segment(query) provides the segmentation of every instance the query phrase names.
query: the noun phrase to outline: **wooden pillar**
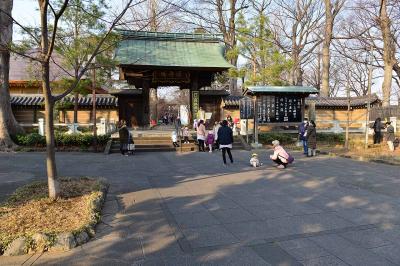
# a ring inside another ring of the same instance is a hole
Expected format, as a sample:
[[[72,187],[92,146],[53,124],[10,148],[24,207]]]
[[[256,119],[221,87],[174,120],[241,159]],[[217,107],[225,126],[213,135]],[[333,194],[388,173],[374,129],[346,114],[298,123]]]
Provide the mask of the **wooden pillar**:
[[[157,107],[158,100],[157,93],[157,88],[151,88],[149,94],[149,108],[150,112],[149,114],[150,118],[150,122],[153,120],[157,122],[158,118]]]
[[[258,144],[258,112],[258,107],[257,96],[258,95],[254,96],[254,137],[253,135],[254,145],[257,146]]]
[[[142,126],[145,127],[149,127],[150,125],[150,82],[149,80],[143,80],[142,91],[143,112],[142,121]]]

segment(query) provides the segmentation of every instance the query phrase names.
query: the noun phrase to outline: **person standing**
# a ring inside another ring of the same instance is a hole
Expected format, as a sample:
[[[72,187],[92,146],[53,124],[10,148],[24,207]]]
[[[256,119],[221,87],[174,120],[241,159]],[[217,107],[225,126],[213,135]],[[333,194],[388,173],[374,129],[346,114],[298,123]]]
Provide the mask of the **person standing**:
[[[386,122],[387,134],[386,138],[389,149],[392,152],[394,152],[395,148],[394,147],[395,136],[394,127],[392,126],[390,121],[388,121],[389,122]]]
[[[305,138],[306,138],[308,150],[308,157],[315,156],[316,156],[316,146],[317,138],[316,129],[316,125],[314,121],[312,120],[310,120],[310,122],[307,128],[307,133]]]
[[[228,126],[231,128],[233,128],[234,122],[233,124],[233,119],[230,114],[228,114],[226,119],[228,123]]]
[[[229,158],[232,164],[233,162],[233,158],[231,152],[233,140],[233,133],[232,129],[228,126],[228,121],[224,120],[221,127],[219,128],[218,133],[218,140],[220,145],[220,149],[222,149],[223,164],[226,166],[226,153],[228,153]]]
[[[306,118],[304,118],[304,120],[299,126],[298,130],[299,136],[299,140],[302,141],[303,147],[303,149],[304,155],[308,155],[308,148],[306,136],[307,132],[308,123],[308,119]]]
[[[216,149],[219,149],[218,136],[218,131],[221,126],[221,123],[218,121],[217,120],[214,124],[213,130],[215,138],[215,143]]]
[[[208,133],[206,140],[206,144],[209,148],[209,152],[211,153],[213,149],[214,139],[215,139],[214,134],[214,132],[210,130]]]
[[[381,119],[379,116],[375,121],[372,128],[373,128],[374,132],[374,144],[380,144],[381,142],[382,137],[381,130],[384,128],[382,124]]]
[[[206,136],[206,130],[204,125],[204,121],[202,120],[201,119],[198,123],[197,128],[197,137],[199,148],[199,152],[203,152],[205,151],[204,147],[204,143]]]
[[[181,137],[181,130],[182,124],[179,116],[177,116],[174,122],[175,130],[177,134],[178,137]]]

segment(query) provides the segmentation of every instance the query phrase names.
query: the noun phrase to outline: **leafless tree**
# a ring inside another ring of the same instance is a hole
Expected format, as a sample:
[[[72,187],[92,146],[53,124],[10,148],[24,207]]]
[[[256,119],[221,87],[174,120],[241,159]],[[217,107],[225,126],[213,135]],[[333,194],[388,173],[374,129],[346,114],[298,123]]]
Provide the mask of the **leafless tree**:
[[[273,29],[276,44],[292,59],[292,65],[289,82],[293,85],[301,85],[303,82],[303,65],[310,61],[314,51],[322,41],[320,37],[321,27],[323,26],[324,10],[322,1],[308,0],[275,0],[274,3],[275,9],[271,15],[271,22]]]
[[[337,0],[333,2],[330,0],[324,0],[325,8],[325,29],[324,36],[322,44],[322,82],[320,92],[320,96],[328,96],[330,88],[329,89],[330,63],[330,49],[331,43],[333,36],[333,32],[335,19],[339,12],[342,8],[346,0]]]

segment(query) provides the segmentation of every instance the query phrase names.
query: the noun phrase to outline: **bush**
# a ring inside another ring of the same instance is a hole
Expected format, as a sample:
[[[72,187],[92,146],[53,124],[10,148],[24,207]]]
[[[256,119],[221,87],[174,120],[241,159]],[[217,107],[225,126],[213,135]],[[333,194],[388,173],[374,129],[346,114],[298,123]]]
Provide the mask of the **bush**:
[[[19,135],[18,135],[13,138],[16,144],[23,146],[35,146],[35,147],[39,146],[43,146],[46,144],[45,137],[37,133],[29,133],[31,134],[23,135],[25,134]]]
[[[317,131],[317,142],[324,142],[332,144],[344,144],[345,140],[345,136],[344,134],[326,133],[318,133]]]
[[[283,133],[275,133],[272,132],[268,133],[260,133],[259,136],[259,142],[263,144],[272,144],[270,143],[274,140],[279,140],[281,144],[287,145],[288,144],[292,144],[296,142],[297,138],[297,134]]]
[[[84,148],[89,147],[93,144],[94,136],[90,134],[68,134],[57,132],[55,132],[55,140],[56,146],[73,147],[80,147]],[[41,147],[46,145],[45,137],[40,135],[36,133],[32,133],[24,135],[18,135],[13,138],[15,143],[21,146]],[[103,146],[107,143],[110,138],[110,135],[98,135],[97,138],[97,142],[99,146]]]

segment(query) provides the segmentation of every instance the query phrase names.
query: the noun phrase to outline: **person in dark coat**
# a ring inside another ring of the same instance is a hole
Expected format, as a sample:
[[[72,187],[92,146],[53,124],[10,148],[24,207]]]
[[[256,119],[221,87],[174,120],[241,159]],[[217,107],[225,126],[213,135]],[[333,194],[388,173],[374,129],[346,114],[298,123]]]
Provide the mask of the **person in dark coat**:
[[[223,162],[226,167],[226,153],[228,153],[229,158],[232,164],[233,162],[233,158],[231,152],[233,141],[233,133],[232,129],[228,126],[228,121],[224,120],[221,127],[219,128],[218,133],[218,139],[220,147],[222,151]]]
[[[127,155],[128,151],[129,137],[129,131],[126,125],[125,121],[120,121],[119,126],[119,135],[120,147],[120,151],[122,155]]]
[[[300,124],[298,128],[299,140],[302,141],[303,147],[303,151],[305,155],[308,155],[308,145],[307,140],[305,135],[306,135],[308,124],[309,126],[308,119],[306,118],[304,118],[304,121]]]
[[[386,137],[387,143],[389,147],[389,150],[393,152],[395,149],[394,144],[395,138],[395,134],[394,127],[392,126],[390,121],[389,121],[387,122],[386,123],[387,133]]]
[[[384,127],[381,121],[381,119],[379,116],[375,121],[372,127],[374,131],[374,144],[380,144],[381,142],[382,136],[381,131]]]
[[[305,137],[307,141],[308,151],[308,157],[315,156],[316,156],[316,146],[317,138],[316,129],[316,125],[314,121],[312,120],[311,120],[307,128],[307,132]]]

